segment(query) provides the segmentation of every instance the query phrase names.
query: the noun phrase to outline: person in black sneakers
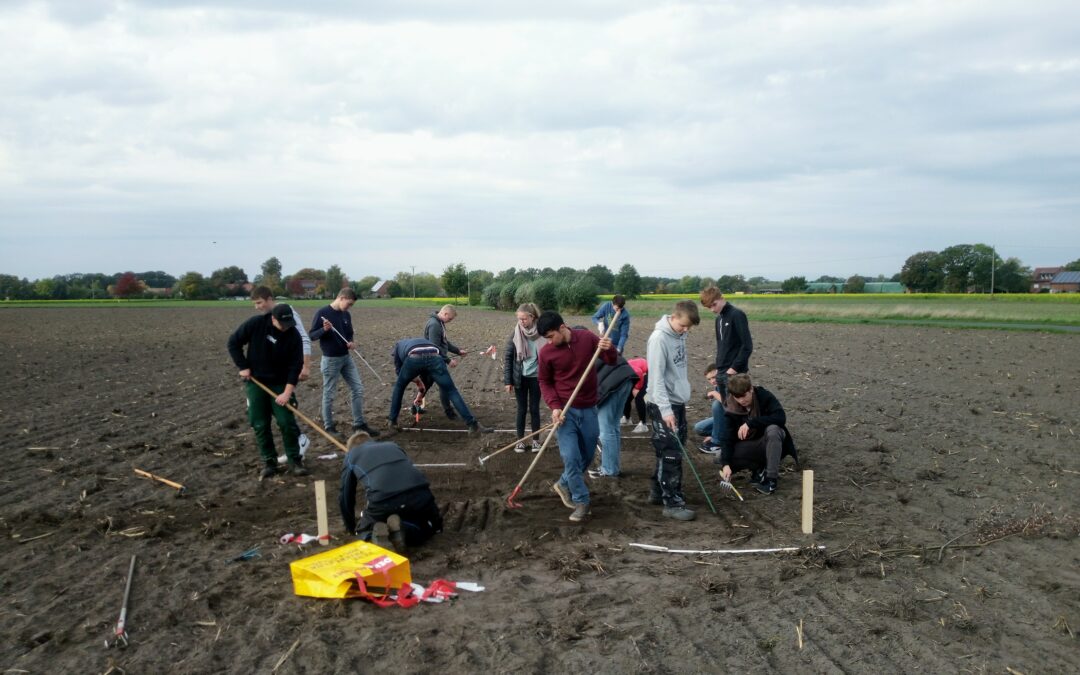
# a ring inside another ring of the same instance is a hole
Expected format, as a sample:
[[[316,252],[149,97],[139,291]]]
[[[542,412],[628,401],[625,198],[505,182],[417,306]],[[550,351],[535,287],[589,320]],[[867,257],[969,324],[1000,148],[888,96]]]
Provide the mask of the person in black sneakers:
[[[457,312],[456,308],[450,304],[446,304],[436,312],[432,312],[425,326],[424,337],[438,347],[440,356],[450,369],[457,365],[458,360],[449,355],[466,356],[467,352],[450,342],[446,335],[446,326],[456,318]],[[448,419],[453,420],[457,419],[449,392],[441,384],[439,388],[440,400],[444,413]],[[426,376],[421,378],[424,385],[429,389],[432,383],[432,379]]]
[[[420,545],[442,530],[443,523],[440,511],[424,474],[416,468],[401,447],[390,441],[373,441],[365,432],[357,432],[350,437],[341,480],[339,504],[345,528],[367,542],[382,536],[381,546],[387,537],[397,553],[404,553],[408,547]],[[362,484],[365,492],[366,504],[357,522],[355,511],[357,488]]]
[[[711,403],[712,415],[694,424],[693,428],[696,435],[704,437],[700,449],[702,453],[717,455],[721,452],[721,445],[711,435],[715,425],[715,416],[719,407],[719,414],[723,415],[723,395],[717,390],[718,382],[718,369],[714,363],[709,363],[705,370],[705,377],[711,388],[705,392],[705,399]]]
[[[720,290],[715,286],[709,286],[700,292],[699,297],[701,305],[715,313],[716,356],[715,361],[717,371],[714,389],[720,396],[721,403],[727,399],[727,378],[738,373],[747,373],[749,368],[749,359],[753,351],[752,339],[746,314],[726,300]],[[713,427],[710,435],[714,444],[720,443],[717,439],[727,437],[726,416],[722,406],[713,406]],[[716,448],[709,448],[711,454]]]
[[[391,395],[388,436],[397,432],[397,418],[400,412],[403,395],[409,383],[419,377],[423,382],[425,377],[437,384],[464,420],[470,432],[474,434],[491,433],[493,430],[480,424],[468,408],[448,371],[446,364],[435,342],[422,338],[406,338],[395,343],[392,353],[397,377]]]
[[[728,434],[721,442],[722,449],[720,457],[715,461],[723,467],[720,474],[724,481],[729,481],[733,472],[745,469],[752,471],[751,481],[759,493],[772,494],[777,489],[780,463],[783,456],[791,455],[798,465],[798,457],[794,442],[786,426],[786,414],[778,399],[764,387],[753,386],[749,374],[741,373],[730,377],[728,381],[728,396],[725,406]]]
[[[260,478],[272,477],[278,470],[277,456],[270,424],[271,417],[277,422],[292,475],[309,475],[300,454],[298,440],[300,432],[292,412],[285,405],[295,405],[293,394],[303,366],[303,355],[300,335],[295,329],[294,311],[288,304],[278,304],[267,314],[253,317],[244,322],[228,339],[228,352],[239,370],[239,375],[246,383],[249,421],[255,433],[256,441],[264,466]],[[252,382],[253,377],[278,395],[274,398]]]

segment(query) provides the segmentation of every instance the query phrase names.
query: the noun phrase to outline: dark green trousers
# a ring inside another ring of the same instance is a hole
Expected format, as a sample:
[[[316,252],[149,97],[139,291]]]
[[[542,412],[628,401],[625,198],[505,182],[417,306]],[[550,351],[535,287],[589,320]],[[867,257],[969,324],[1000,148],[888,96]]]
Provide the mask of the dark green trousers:
[[[277,465],[277,457],[271,425],[271,419],[275,420],[280,430],[286,457],[292,462],[300,459],[298,438],[300,431],[292,412],[286,408],[277,404],[272,396],[264,391],[251,381],[246,383],[249,422],[255,433],[256,441],[261,457],[267,464]],[[284,391],[285,385],[266,385],[272,390],[279,394]],[[295,407],[296,401],[294,396],[290,402]]]

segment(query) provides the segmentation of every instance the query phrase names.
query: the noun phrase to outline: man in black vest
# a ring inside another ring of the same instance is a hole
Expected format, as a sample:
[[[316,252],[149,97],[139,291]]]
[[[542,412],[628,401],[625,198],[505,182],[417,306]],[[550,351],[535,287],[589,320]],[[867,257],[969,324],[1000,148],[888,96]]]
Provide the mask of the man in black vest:
[[[421,544],[442,530],[442,518],[426,477],[412,463],[400,446],[390,441],[372,441],[368,433],[358,432],[351,436],[342,474],[339,503],[345,527],[365,541],[371,541],[373,533],[378,544],[385,544],[387,537],[397,553],[405,553],[406,547]],[[362,482],[367,502],[357,523],[355,513],[356,491]]]

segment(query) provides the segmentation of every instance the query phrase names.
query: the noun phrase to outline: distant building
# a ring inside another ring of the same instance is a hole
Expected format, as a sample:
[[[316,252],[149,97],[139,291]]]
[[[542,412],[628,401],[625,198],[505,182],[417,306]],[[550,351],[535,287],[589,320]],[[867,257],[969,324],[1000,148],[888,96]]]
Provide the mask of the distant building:
[[[1059,273],[1063,271],[1063,267],[1038,267],[1033,270],[1031,290],[1032,293],[1049,292],[1049,285],[1052,279]]]
[[[864,288],[863,292],[869,294],[901,294],[906,292],[906,289],[902,283],[889,281],[887,282],[866,282]]]
[[[381,280],[374,285],[370,291],[373,297],[380,298],[390,298],[390,286],[393,281],[387,280]]]
[[[1053,277],[1049,283],[1050,293],[1059,293],[1080,292],[1080,271],[1061,271]]]

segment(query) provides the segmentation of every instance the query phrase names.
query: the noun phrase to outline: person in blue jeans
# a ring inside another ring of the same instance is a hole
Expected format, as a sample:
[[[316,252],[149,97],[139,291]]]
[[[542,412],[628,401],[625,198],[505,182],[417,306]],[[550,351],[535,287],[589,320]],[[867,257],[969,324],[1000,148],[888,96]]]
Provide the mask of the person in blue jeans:
[[[333,417],[333,401],[338,379],[343,379],[349,389],[353,431],[362,431],[376,438],[380,433],[366,425],[363,409],[363,387],[358,368],[349,351],[355,349],[353,326],[349,310],[356,301],[356,294],[350,287],[340,289],[333,303],[316,311],[309,333],[312,340],[318,338],[322,352],[320,367],[323,379],[322,408],[323,427],[330,433],[336,433],[336,426]]]
[[[569,517],[570,522],[580,523],[590,515],[590,497],[583,475],[594,458],[599,432],[596,406],[597,398],[597,376],[592,366],[595,353],[605,364],[614,365],[618,354],[609,338],[600,338],[585,329],[572,329],[565,324],[560,313],[546,310],[537,320],[537,331],[549,341],[539,352],[538,376],[542,397],[552,412],[552,423],[556,425],[559,450],[564,469],[558,481],[551,488],[566,507],[574,510]]]
[[[589,470],[589,475],[594,478],[617,477],[620,473],[621,438],[620,433],[620,419],[625,403],[638,379],[638,375],[625,359],[620,355],[614,367],[601,362],[597,367],[598,395],[597,411],[601,448],[601,467],[597,470]]]
[[[692,426],[695,434],[704,438],[699,450],[705,453],[718,455],[721,449],[719,443],[720,439],[726,438],[727,423],[724,408],[724,398],[726,391],[726,373],[723,377],[724,383],[722,387],[718,382],[719,376],[718,369],[714,363],[709,363],[705,371],[705,377],[712,389],[706,391],[706,399],[711,401],[711,416],[697,422]],[[719,435],[715,434],[716,429],[719,429]]]
[[[431,341],[424,338],[406,338],[395,343],[392,353],[397,377],[392,391],[388,434],[393,435],[398,430],[397,419],[401,409],[404,392],[409,383],[419,378],[428,377],[446,393],[450,403],[465,422],[470,432],[474,434],[491,433],[493,430],[480,424],[467,406],[449,373],[446,363],[440,353],[439,347]]]
[[[630,325],[630,313],[625,308],[625,297],[621,295],[614,295],[611,301],[604,302],[592,317],[592,321],[597,325],[597,331],[599,335],[604,335],[610,322],[614,321],[616,326],[610,331],[609,337],[619,354],[623,353],[629,335]]]

